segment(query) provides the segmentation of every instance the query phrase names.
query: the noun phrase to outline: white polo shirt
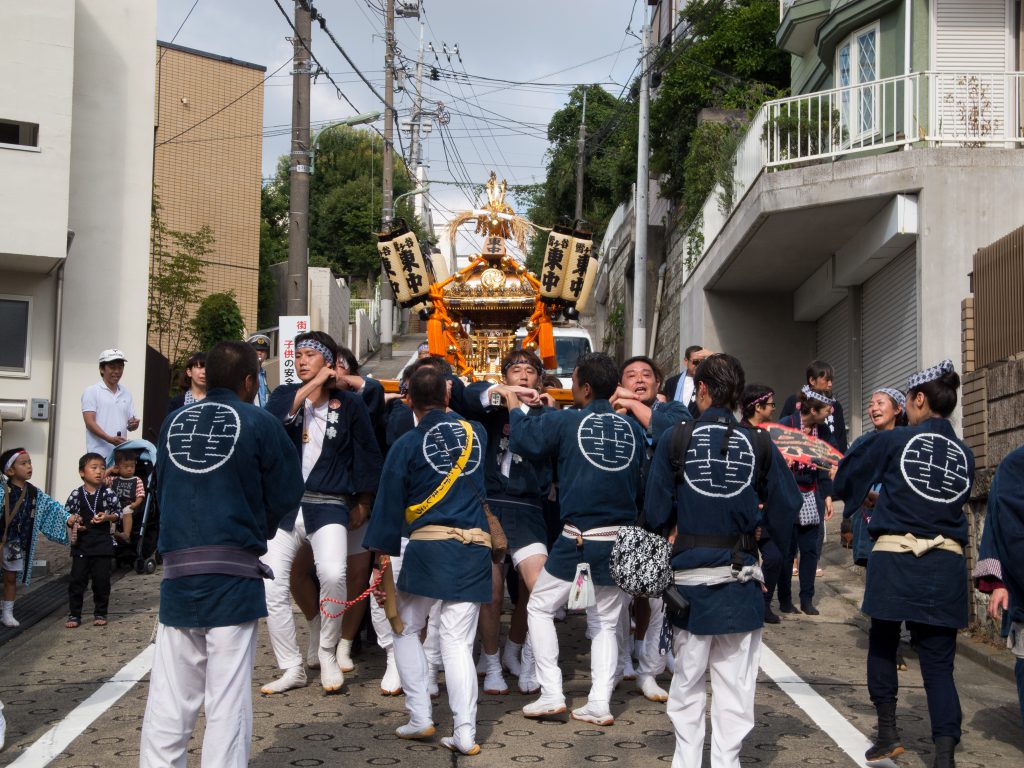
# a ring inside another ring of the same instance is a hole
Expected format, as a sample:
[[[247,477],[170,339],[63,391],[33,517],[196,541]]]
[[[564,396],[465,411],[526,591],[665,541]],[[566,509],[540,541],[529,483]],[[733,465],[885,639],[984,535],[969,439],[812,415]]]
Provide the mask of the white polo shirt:
[[[116,435],[119,431],[124,438],[128,436],[127,426],[129,419],[136,417],[132,396],[126,388],[118,383],[116,392],[112,392],[101,379],[83,392],[81,400],[82,412],[95,412],[97,425],[108,435]],[[107,457],[113,452],[115,446],[99,438],[86,429],[86,450]]]

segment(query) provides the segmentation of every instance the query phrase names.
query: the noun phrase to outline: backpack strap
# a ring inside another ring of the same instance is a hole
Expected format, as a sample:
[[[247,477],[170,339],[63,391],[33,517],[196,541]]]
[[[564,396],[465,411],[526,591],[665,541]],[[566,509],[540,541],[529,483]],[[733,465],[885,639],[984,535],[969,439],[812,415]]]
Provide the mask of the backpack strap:
[[[753,444],[755,459],[755,490],[760,500],[764,503],[767,487],[767,480],[773,459],[772,452],[776,449],[768,431],[761,428],[756,427],[747,429]]]
[[[696,421],[687,421],[676,425],[672,432],[670,448],[670,459],[673,470],[673,496],[675,496],[676,488],[685,481],[685,472],[686,456],[696,425]]]

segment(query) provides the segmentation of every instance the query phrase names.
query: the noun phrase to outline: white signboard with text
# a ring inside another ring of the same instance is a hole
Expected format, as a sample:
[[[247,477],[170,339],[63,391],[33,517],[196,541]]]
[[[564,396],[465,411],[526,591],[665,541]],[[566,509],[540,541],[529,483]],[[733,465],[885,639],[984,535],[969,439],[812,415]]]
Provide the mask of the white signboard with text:
[[[278,351],[281,384],[290,384],[299,382],[295,367],[295,359],[294,340],[296,336],[310,330],[309,316],[279,316]]]

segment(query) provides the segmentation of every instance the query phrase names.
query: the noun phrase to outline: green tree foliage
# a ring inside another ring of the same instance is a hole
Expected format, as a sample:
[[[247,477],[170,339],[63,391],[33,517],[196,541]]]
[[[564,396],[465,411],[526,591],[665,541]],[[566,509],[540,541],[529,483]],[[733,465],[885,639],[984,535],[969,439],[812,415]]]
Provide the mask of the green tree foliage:
[[[733,157],[741,137],[741,126],[735,123],[704,122],[698,125],[692,133],[683,169],[685,181],[681,202],[684,221],[689,222],[699,213],[707,198],[717,185],[721,186],[719,203],[724,213],[731,210],[735,192]]]
[[[276,280],[269,269],[270,265],[287,260],[288,250],[288,206],[287,188],[281,193],[277,188],[281,182],[276,179],[261,189],[260,264],[258,286],[258,326],[262,328],[276,325],[277,321],[274,310],[274,299],[276,288]]]
[[[635,180],[637,129],[637,108],[634,102],[618,99],[599,86],[577,86],[569,95],[568,103],[553,116],[548,126],[547,176],[545,182],[535,187],[525,195],[528,202],[527,215],[534,223],[550,227],[564,219],[571,219],[575,210],[579,126],[583,115],[583,100],[586,93],[586,120],[587,134],[583,205],[583,218],[594,227],[596,239],[602,235],[608,220],[618,204],[629,197],[632,184]],[[534,237],[527,264],[534,272],[539,269],[546,241],[545,237]]]
[[[173,365],[181,360],[194,345],[190,307],[201,298],[199,290],[204,281],[204,266],[207,255],[212,252],[215,241],[211,228],[206,224],[194,233],[171,230],[163,223],[159,199],[155,194],[152,203],[151,226],[151,263],[149,283],[148,330],[157,348]]]
[[[376,249],[376,237],[382,217],[382,181],[383,141],[373,132],[337,125],[322,131],[317,138],[310,190],[310,218],[309,259],[311,266],[327,266],[337,275],[351,278],[353,290],[358,292],[361,284],[369,292],[381,269]],[[274,180],[264,187],[261,207],[264,225],[261,231],[261,271],[271,264],[287,260],[288,242],[289,157],[280,157]],[[427,245],[428,237],[414,215],[412,198],[407,198],[399,202],[395,215],[406,220],[415,231],[422,245]],[[396,152],[393,187],[395,197],[415,188]],[[274,287],[271,281],[261,280],[260,306],[270,312]],[[261,324],[272,319],[261,314]]]
[[[686,184],[686,163],[699,112],[706,107],[753,110],[766,100],[780,96],[789,84],[789,55],[775,47],[775,35],[778,25],[778,3],[772,0],[709,0],[687,4],[682,13],[681,28],[689,32],[672,47],[663,51],[654,68],[661,73],[660,86],[651,107],[652,172],[666,176],[662,194],[677,200],[683,197]]]
[[[199,306],[191,323],[199,349],[208,350],[218,342],[238,340],[242,338],[244,323],[241,313],[232,291],[209,294]]]

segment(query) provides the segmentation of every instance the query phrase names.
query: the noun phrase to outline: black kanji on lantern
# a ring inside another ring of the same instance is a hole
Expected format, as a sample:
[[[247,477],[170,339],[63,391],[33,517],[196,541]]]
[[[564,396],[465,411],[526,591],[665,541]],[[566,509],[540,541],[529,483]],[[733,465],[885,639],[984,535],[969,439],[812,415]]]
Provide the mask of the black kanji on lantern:
[[[543,287],[549,292],[559,285],[560,279],[558,275],[551,271],[546,271],[542,277],[541,280]]]

